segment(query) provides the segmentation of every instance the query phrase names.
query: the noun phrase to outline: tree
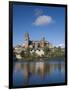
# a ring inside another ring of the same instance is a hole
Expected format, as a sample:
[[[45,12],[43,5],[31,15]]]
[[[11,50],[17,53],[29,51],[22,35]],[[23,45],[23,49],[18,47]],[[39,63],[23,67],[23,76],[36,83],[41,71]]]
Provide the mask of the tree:
[[[61,52],[61,47],[59,45],[58,50],[58,52]]]
[[[24,51],[21,51],[20,55],[22,56],[20,57],[25,57],[25,55]]]
[[[48,47],[44,47],[44,51],[45,55],[48,55],[50,52],[50,48]]]
[[[29,57],[30,55],[30,48],[27,48],[26,51],[26,56]]]

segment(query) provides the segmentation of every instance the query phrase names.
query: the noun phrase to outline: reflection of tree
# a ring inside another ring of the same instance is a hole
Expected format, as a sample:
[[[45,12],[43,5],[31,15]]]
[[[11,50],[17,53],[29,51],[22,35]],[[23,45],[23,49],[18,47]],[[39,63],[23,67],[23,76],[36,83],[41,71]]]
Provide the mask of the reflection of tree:
[[[25,63],[22,65],[23,67],[22,71],[23,69],[24,80],[23,86],[24,84],[24,86],[28,85],[29,80],[30,76],[30,70],[29,63]]]
[[[43,80],[49,75],[52,73],[54,73],[55,70],[57,72],[58,71],[62,72],[63,71],[65,67],[63,66],[66,64],[61,64],[61,61],[56,62],[58,63],[53,62],[55,63],[52,63],[48,61],[46,62],[27,62],[17,63],[15,64],[15,68],[14,69],[23,71],[20,73],[22,74],[24,79],[23,86],[25,86],[29,85],[29,81],[31,77],[31,75],[35,75],[36,73],[36,77],[38,75],[42,81],[43,78]],[[36,82],[35,81],[35,83],[36,83]]]
[[[21,63],[21,70],[23,70],[24,66],[24,65],[25,64]]]
[[[30,68],[30,72],[31,74],[35,74],[35,63],[31,62],[29,64]]]
[[[21,64],[21,69],[23,73],[24,77],[24,81],[23,85],[26,86],[28,85],[29,79],[32,73],[33,75],[35,71],[35,63],[27,62],[23,62],[25,63]]]
[[[64,64],[61,64],[61,61],[58,61],[58,63],[44,62],[25,62],[16,64],[15,68],[16,67],[15,69],[17,70],[19,69],[20,70],[23,72],[24,79],[23,86],[25,86],[29,85],[29,80],[32,74],[33,76],[35,74],[40,76],[42,80],[43,79],[45,79],[43,78],[50,74],[54,72],[53,71],[57,70],[61,72],[63,69],[64,71]],[[16,69],[16,68],[17,68],[18,69]]]
[[[48,75],[50,72],[50,64],[46,63],[45,64],[45,75]]]
[[[21,64],[20,63],[15,63],[14,66],[15,73],[16,72],[20,70],[21,70]]]
[[[51,67],[52,68],[52,72],[56,70],[56,71],[60,71],[61,73],[61,61],[57,61],[59,62],[56,64],[52,64],[53,68]]]
[[[61,73],[61,64],[59,62],[58,67],[58,69]]]

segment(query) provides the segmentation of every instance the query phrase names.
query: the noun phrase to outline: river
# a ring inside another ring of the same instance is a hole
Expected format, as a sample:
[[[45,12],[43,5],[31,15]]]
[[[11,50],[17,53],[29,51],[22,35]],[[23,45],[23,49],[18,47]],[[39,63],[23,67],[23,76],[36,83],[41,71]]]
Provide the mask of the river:
[[[61,83],[65,82],[65,62],[64,58],[56,58],[48,60],[34,61],[36,60],[28,62],[26,61],[22,62],[24,61],[18,62],[20,61],[14,62],[13,67],[13,87],[20,87],[32,85],[37,85],[48,84],[57,83]]]

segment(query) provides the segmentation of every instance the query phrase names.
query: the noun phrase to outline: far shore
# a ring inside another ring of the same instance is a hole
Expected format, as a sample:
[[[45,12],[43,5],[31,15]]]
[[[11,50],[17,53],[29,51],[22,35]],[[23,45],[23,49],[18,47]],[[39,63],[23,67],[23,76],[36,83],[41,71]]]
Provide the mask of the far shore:
[[[19,59],[15,59],[15,61],[42,61],[51,60],[55,60],[56,58],[60,58],[58,59],[63,58],[64,58],[63,61],[64,59],[65,61],[65,57],[63,56],[57,56],[53,57],[43,57],[31,58],[25,58]]]

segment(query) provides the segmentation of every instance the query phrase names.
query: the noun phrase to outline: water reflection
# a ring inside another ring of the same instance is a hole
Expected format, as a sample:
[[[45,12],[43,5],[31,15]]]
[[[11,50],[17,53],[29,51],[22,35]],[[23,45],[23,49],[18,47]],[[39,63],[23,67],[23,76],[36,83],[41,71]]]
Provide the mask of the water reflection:
[[[26,85],[38,84],[40,83],[38,82],[43,83],[47,82],[48,83],[47,81],[51,82],[54,80],[55,82],[56,78],[55,80],[52,78],[55,78],[57,74],[57,77],[60,77],[61,74],[61,77],[65,78],[63,77],[65,70],[65,66],[64,62],[59,61],[57,62],[52,62],[52,63],[48,61],[46,62],[17,62],[14,64],[13,73],[13,83],[15,86],[20,85],[22,86],[23,84],[23,86]],[[16,76],[17,78],[18,72],[19,74],[18,78],[16,79],[15,81]],[[21,78],[21,81],[18,81],[18,79],[19,78]],[[38,81],[34,80],[37,79],[38,79]],[[47,80],[46,82],[45,80],[46,78]],[[20,84],[17,84],[17,82],[18,82]],[[21,73],[21,77],[20,75]],[[59,81],[58,79],[57,81]],[[49,79],[51,80],[48,80]]]

